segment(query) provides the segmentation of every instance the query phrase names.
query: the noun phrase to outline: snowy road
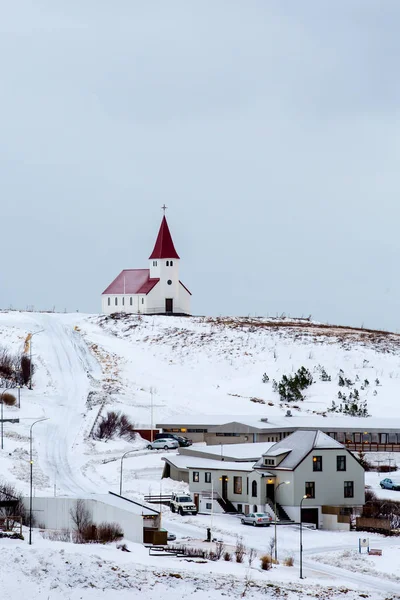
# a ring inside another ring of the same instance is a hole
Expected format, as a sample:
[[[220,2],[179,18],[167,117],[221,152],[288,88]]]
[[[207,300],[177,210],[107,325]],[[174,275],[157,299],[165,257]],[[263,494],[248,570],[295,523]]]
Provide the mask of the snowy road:
[[[34,338],[34,350],[39,354],[46,368],[51,385],[51,391],[40,397],[40,406],[45,417],[50,419],[36,426],[34,438],[39,457],[39,464],[42,470],[49,478],[51,482],[55,482],[59,493],[70,494],[99,491],[96,485],[83,476],[81,469],[83,463],[82,450],[85,405],[90,387],[89,371],[92,376],[100,375],[100,368],[97,362],[92,356],[78,332],[74,330],[71,320],[61,321],[60,315],[46,314],[35,314],[33,331],[43,329],[42,333]]]

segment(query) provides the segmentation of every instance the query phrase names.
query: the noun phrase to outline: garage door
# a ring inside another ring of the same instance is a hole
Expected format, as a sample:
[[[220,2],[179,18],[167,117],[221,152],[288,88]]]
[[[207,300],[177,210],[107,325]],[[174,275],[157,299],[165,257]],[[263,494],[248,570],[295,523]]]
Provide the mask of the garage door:
[[[302,522],[305,523],[315,524],[318,529],[318,508],[302,508]]]

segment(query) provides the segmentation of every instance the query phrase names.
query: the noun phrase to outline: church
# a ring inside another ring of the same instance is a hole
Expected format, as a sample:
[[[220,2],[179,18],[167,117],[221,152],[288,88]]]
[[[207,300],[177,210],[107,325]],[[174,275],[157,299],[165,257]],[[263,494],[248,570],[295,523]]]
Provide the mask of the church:
[[[122,312],[134,314],[190,315],[191,293],[179,279],[179,268],[180,258],[175,249],[166,218],[164,205],[164,214],[154,248],[149,258],[149,269],[124,269],[105,290],[102,295],[102,314],[108,314]]]

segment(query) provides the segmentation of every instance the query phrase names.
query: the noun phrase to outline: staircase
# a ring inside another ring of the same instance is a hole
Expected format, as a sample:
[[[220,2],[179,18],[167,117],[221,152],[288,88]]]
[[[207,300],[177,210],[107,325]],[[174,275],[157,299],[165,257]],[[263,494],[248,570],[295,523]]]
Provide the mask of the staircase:
[[[234,506],[230,501],[219,496],[216,499],[218,503],[224,511],[226,513],[237,513],[237,510]]]
[[[217,501],[225,513],[233,513],[237,514],[237,510],[233,504],[227,499],[223,499],[221,495],[214,490],[213,495],[208,491],[202,491],[201,494],[202,498],[209,499],[215,501]]]
[[[278,503],[276,503],[276,515],[275,512],[275,506],[273,502],[268,497],[267,499],[267,503],[272,512],[277,520],[277,521],[282,522],[293,522],[293,521],[288,515],[282,506]]]

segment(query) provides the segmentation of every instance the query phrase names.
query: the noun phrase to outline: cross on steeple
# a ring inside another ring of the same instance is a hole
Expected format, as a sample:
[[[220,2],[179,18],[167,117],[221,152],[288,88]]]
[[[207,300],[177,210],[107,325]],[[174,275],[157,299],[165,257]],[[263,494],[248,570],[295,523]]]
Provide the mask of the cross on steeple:
[[[164,217],[165,215],[166,209],[168,208],[165,204],[164,202],[164,205],[161,207],[164,212]]]

